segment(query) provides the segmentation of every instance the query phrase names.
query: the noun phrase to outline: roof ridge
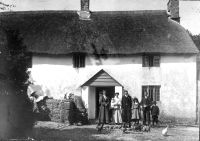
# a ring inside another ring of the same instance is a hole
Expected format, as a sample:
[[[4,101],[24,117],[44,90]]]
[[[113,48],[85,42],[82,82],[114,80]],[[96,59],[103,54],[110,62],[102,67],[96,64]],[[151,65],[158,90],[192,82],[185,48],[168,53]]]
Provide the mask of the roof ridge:
[[[10,11],[0,12],[0,14],[38,14],[42,13],[40,14],[45,13],[78,13],[76,12],[81,10],[34,10],[32,11]],[[152,13],[160,15],[161,13],[163,13],[161,14],[166,13],[167,15],[166,10],[135,10],[137,11],[133,10],[129,10],[127,11],[89,11],[92,13],[104,13],[108,14],[108,13],[112,14],[116,13],[123,14],[131,13],[135,14],[139,14]]]

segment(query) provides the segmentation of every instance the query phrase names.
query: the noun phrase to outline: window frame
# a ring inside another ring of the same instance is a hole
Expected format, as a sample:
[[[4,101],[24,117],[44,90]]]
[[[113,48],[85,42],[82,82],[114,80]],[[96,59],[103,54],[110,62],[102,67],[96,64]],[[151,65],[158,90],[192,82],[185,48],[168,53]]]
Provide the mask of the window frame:
[[[73,53],[72,55],[72,59],[73,67],[78,69],[79,68],[84,68],[85,67],[85,63],[86,55],[85,53]]]
[[[161,58],[160,54],[143,54],[142,57],[142,67],[160,67],[160,58]]]
[[[141,98],[144,98],[144,93],[147,89],[149,96],[150,94],[150,96],[151,101],[160,101],[160,91],[161,85],[142,85],[142,93]]]

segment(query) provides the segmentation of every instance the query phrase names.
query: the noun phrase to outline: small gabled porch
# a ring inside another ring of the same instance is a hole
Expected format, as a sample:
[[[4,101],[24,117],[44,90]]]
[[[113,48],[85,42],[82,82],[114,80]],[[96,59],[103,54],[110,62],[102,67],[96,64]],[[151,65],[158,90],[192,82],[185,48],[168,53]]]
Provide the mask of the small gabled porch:
[[[110,100],[114,95],[117,91],[119,93],[119,97],[122,97],[123,90],[123,86],[116,80],[110,75],[105,71],[103,69],[98,72],[81,86],[82,88],[82,98],[85,103],[86,107],[88,110],[88,118],[91,119],[96,119],[98,116],[99,108],[99,101],[98,103],[99,96],[99,92],[102,92],[100,91],[105,90]]]

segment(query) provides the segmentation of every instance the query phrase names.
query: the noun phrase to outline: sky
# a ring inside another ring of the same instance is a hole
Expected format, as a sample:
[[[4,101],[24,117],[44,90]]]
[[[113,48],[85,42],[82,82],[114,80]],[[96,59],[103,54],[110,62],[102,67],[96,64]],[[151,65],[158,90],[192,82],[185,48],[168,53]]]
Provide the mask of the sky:
[[[135,10],[142,9],[140,10],[147,9],[151,10],[160,9],[166,9],[166,4],[168,0],[90,0],[90,10],[93,11],[98,11],[123,10]],[[14,3],[16,6],[17,7],[13,9],[15,10],[25,11],[28,10],[80,10],[80,0],[0,0],[8,3]]]
[[[180,15],[181,19],[180,24],[187,29],[193,34],[196,35],[200,34],[200,1],[193,1],[189,2],[187,1],[183,1],[181,2],[180,3]]]
[[[90,0],[90,10],[93,11],[118,11],[137,10],[166,10],[167,8],[167,4],[168,0]],[[6,3],[13,3],[17,6],[12,9],[15,11],[20,11],[41,10],[80,10],[80,0],[0,0]],[[200,0],[196,1],[192,0],[192,1],[181,0],[183,1],[180,1],[180,9],[181,25],[185,27],[186,29],[190,30],[191,33],[195,35],[200,33],[200,23],[199,25],[200,17]]]

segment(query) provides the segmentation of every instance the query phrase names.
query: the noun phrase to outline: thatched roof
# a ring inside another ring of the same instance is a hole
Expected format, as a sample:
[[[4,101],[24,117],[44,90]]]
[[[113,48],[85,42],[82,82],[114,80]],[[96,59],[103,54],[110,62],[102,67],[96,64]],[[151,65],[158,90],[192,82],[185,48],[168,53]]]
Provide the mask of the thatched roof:
[[[198,50],[192,41],[185,29],[178,24],[167,17],[166,11],[129,11],[91,12],[91,20],[80,20],[76,11],[32,11],[30,12],[12,12],[0,13],[0,21],[3,28],[19,30],[24,42],[27,47],[27,51],[35,53],[56,54],[66,54],[74,52],[98,53],[116,54],[126,54],[149,53],[198,53]]]

